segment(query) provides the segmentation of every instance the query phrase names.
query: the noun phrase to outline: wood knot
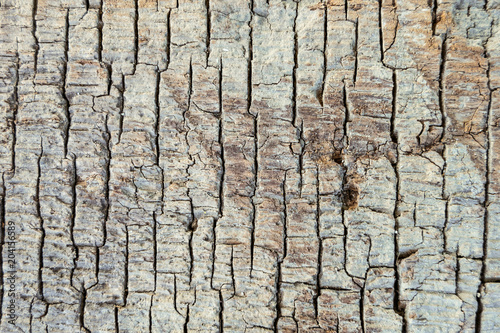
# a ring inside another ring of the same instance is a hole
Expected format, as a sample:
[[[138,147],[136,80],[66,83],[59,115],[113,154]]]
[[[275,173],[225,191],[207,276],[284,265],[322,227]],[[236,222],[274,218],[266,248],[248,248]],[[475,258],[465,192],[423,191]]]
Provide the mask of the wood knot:
[[[359,192],[359,188],[355,183],[349,182],[351,183],[347,183],[343,186],[342,193],[343,208],[347,210],[354,209],[358,207],[359,198],[360,190]]]

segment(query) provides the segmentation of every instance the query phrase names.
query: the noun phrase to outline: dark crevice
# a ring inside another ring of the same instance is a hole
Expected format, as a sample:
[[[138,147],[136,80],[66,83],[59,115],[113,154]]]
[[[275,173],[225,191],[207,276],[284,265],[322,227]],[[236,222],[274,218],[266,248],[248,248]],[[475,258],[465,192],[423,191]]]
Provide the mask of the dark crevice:
[[[396,130],[395,123],[397,112],[397,74],[395,69],[393,69],[392,72],[393,89],[392,90],[392,111],[390,123],[390,135],[392,142],[396,144],[397,146],[398,140],[398,136]]]
[[[118,307],[116,306],[114,310],[115,327],[115,332],[118,333],[120,332],[119,325],[119,316]]]
[[[444,210],[445,216],[444,223],[442,232],[443,234],[443,249],[446,254],[448,245],[447,235],[447,231],[449,219],[449,207],[450,199],[448,198],[446,199],[445,208],[445,212]]]
[[[438,4],[437,0],[432,0],[431,10],[432,10],[431,18],[432,24],[432,34],[434,35],[436,34],[437,16],[437,12]]]
[[[85,320],[84,315],[85,317],[85,307],[86,303],[87,291],[85,288],[83,281],[82,283],[80,293],[79,315],[79,324],[81,329],[85,332],[89,333],[91,332],[85,325]]]
[[[371,269],[370,263],[370,259],[372,248],[372,241],[370,236],[368,236],[369,246],[367,258],[367,263],[369,268],[365,271],[363,284],[361,287],[360,292],[360,296],[359,305],[360,311],[361,331],[364,333],[366,332],[366,326],[365,328],[366,323],[365,316],[365,308],[364,306],[366,285],[367,283],[367,278],[370,267]]]
[[[150,305],[149,307],[148,316],[149,324],[148,322],[149,333],[151,333],[154,331],[152,330],[153,324],[152,313],[153,301],[154,295],[151,295]],[[155,284],[156,286],[156,283]]]
[[[16,78],[14,86],[13,95],[13,108],[12,106],[13,111],[11,123],[12,129],[12,138],[11,153],[12,151],[11,160],[11,169],[15,175],[16,164],[15,163],[16,153],[15,148],[17,141],[17,117],[19,106],[19,93],[18,89],[19,81],[19,54],[20,53],[16,52],[16,65],[15,72]]]
[[[183,331],[184,333],[188,333],[188,326],[190,318],[190,306],[191,305],[187,304],[187,308],[185,322],[184,321]]]
[[[343,126],[343,133],[342,144],[344,149],[348,147],[349,145],[348,128],[348,124],[351,120],[351,114],[350,109],[348,103],[348,94],[346,86],[345,81],[343,81],[343,91],[342,89],[343,105],[345,110]],[[342,157],[342,153],[339,160],[339,161],[342,165],[343,162]]]
[[[250,8],[251,14],[251,19],[248,24],[250,29],[249,36],[249,44],[248,48],[249,52],[247,78],[247,112],[253,119],[254,149],[253,169],[254,175],[252,193],[250,198],[252,207],[251,222],[250,256],[250,278],[252,278],[254,255],[255,238],[256,218],[256,212],[255,197],[257,192],[258,182],[258,173],[259,169],[258,162],[258,152],[259,148],[258,133],[258,114],[251,114],[253,92],[252,94],[253,85],[252,81],[253,69],[253,22],[254,0],[251,0]]]
[[[184,110],[182,114],[185,131],[185,139],[187,147],[187,152],[189,159],[191,163],[187,165],[185,171],[188,178],[191,176],[190,169],[196,162],[195,158],[190,154],[190,146],[188,137],[190,129],[187,123],[187,119],[186,115],[188,111],[190,111],[191,102],[193,90],[193,76],[192,59],[190,59],[189,69],[188,73],[189,79],[188,95],[187,97],[188,101],[186,109]],[[189,232],[189,238],[188,245],[190,265],[189,278],[189,283],[191,283],[192,279],[193,264],[194,262],[192,242],[194,232],[197,228],[197,221],[194,208],[193,200],[190,193],[191,189],[190,187],[187,187],[186,195],[189,202],[190,208],[190,215],[189,220],[186,227],[186,231]]]
[[[352,277],[350,273],[348,272],[347,267],[347,246],[348,228],[346,222],[346,210],[348,209],[345,204],[342,204],[341,209],[341,213],[343,229],[343,268],[347,275],[351,277]],[[343,190],[347,183],[347,167],[344,163],[342,166],[342,183],[341,187]]]
[[[155,135],[155,147],[156,161],[156,165],[159,165],[160,157],[159,130],[160,132],[160,107],[159,98],[160,88],[161,74],[159,70],[157,70],[156,73],[155,99],[155,123],[154,127]]]
[[[402,252],[401,251],[397,257],[397,262],[399,263],[408,258],[412,256],[417,253],[418,253],[418,249],[412,249]]]
[[[287,256],[288,248],[287,244],[288,238],[288,213],[287,194],[286,189],[287,173],[288,169],[284,174],[284,178],[282,183],[283,215],[283,254],[282,259],[278,258],[276,277],[276,282],[275,280],[276,288],[276,315],[273,326],[275,332],[278,332],[278,323],[281,316],[281,306],[282,298],[281,300],[282,271],[282,265],[284,261]]]
[[[255,236],[256,226],[256,218],[257,208],[255,202],[255,197],[257,192],[258,184],[258,174],[259,170],[258,165],[258,115],[254,119],[254,159],[253,168],[254,174],[252,194],[250,199],[251,199],[252,212],[251,217],[251,228],[250,251],[250,278],[252,278],[253,265],[254,259]]]
[[[298,66],[298,50],[299,52],[298,43],[297,28],[296,24],[298,15],[298,2],[295,5],[295,14],[293,26],[294,40],[294,65],[292,73],[292,96],[293,94],[292,103],[292,117],[291,122],[294,127],[296,123],[297,111],[296,94],[297,96],[297,74],[296,74]]]
[[[406,333],[406,320],[404,310],[400,308],[400,281],[398,267],[398,263],[404,258],[404,254],[399,255],[399,244],[398,240],[399,230],[399,221],[400,187],[399,162],[399,143],[398,136],[395,130],[395,122],[397,114],[397,74],[395,69],[392,69],[393,90],[392,91],[392,112],[391,119],[390,134],[392,141],[395,145],[395,150],[396,160],[391,162],[396,179],[394,209],[392,214],[394,221],[394,249],[395,253],[394,260],[394,266],[395,282],[393,306],[394,311],[402,318],[402,331]]]
[[[223,68],[222,59],[220,59],[220,67],[218,73],[218,84],[219,82],[218,90],[219,108],[218,137],[218,141],[220,152],[220,157],[221,169],[218,190],[218,217],[214,220],[212,229],[212,233],[214,238],[213,242],[212,255],[212,261],[211,284],[213,289],[213,277],[215,269],[215,254],[217,246],[217,237],[216,230],[218,221],[223,217],[224,199],[224,191],[225,167],[223,133],[223,116],[222,93],[222,78],[223,80],[222,72]]]
[[[337,160],[342,167],[341,172],[342,176],[341,191],[340,198],[342,202],[341,209],[341,217],[343,229],[343,235],[342,239],[343,245],[343,269],[348,276],[352,279],[352,275],[348,272],[347,267],[347,246],[348,228],[346,222],[346,212],[349,208],[345,203],[346,201],[345,196],[346,190],[348,187],[348,167],[341,152],[341,156]],[[345,110],[344,123],[343,125],[344,129],[343,140],[344,150],[348,145],[349,140],[348,133],[348,128],[347,124],[350,120],[350,112],[347,101],[348,97],[345,81],[343,81],[343,102]]]
[[[355,43],[354,54],[355,58],[354,69],[354,73],[353,82],[354,86],[356,85],[358,70],[358,51],[359,31],[359,18],[357,18],[355,24]]]
[[[161,176],[161,192],[160,211],[160,215],[163,215],[164,211],[165,195],[165,172],[163,168],[162,167],[158,167],[160,168]]]
[[[187,107],[183,113],[183,119],[185,119],[185,113],[190,110],[192,93],[193,91],[193,76],[192,59],[190,59],[189,70],[188,74],[189,76],[188,96],[188,100]]]
[[[68,150],[69,134],[71,124],[70,103],[66,93],[67,75],[68,54],[69,44],[69,9],[66,13],[65,29],[65,33],[64,54],[65,60],[63,64],[63,80],[61,89],[61,93],[65,103],[65,110],[66,122],[64,132],[64,156],[67,157]]]
[[[29,323],[29,333],[32,333],[32,329],[33,315],[32,308],[33,310],[33,303],[35,299],[36,298],[32,298],[30,303],[29,312],[30,316]],[[1,310],[0,312],[2,312]]]
[[[76,218],[76,214],[77,196],[76,187],[78,176],[77,172],[76,157],[75,155],[72,155],[72,168],[71,191],[71,206],[70,229],[70,238],[72,243],[72,247],[74,254],[73,262],[73,266],[70,273],[70,283],[73,287],[73,280],[74,272],[77,267],[77,262],[79,258],[79,249],[75,242],[74,235],[74,230]]]
[[[251,0],[250,9],[251,13],[251,19],[248,23],[249,29],[249,40],[248,53],[249,51],[248,60],[247,83],[247,113],[251,114],[250,111],[252,103],[252,73],[253,51],[253,20],[254,0]]]
[[[181,315],[177,307],[177,277],[175,273],[174,276],[174,286],[173,284],[174,291],[173,300],[174,310],[180,315]]]
[[[301,122],[300,129],[297,129],[298,133],[299,141],[301,147],[300,148],[300,153],[298,157],[298,163],[299,171],[298,169],[299,177],[299,197],[302,197],[303,183],[304,161],[305,143],[305,139],[303,136],[303,119]]]
[[[170,64],[171,58],[171,14],[171,10],[172,9],[168,10],[166,21],[167,19],[167,26],[166,45],[166,51],[165,49],[167,59],[166,60],[166,69],[168,69]]]
[[[38,0],[33,0],[32,13],[32,24],[33,26],[32,31],[32,35],[35,42],[34,53],[34,76],[36,76],[38,62],[39,42],[37,36],[36,37],[37,31],[37,23],[36,18],[38,7]]]
[[[105,0],[101,0],[98,12],[98,21],[97,25],[98,33],[98,61],[102,63],[103,43],[103,28],[104,24],[103,19],[103,1]]]
[[[218,143],[220,148],[221,170],[220,183],[218,196],[219,194],[219,218],[223,217],[224,201],[224,192],[225,170],[224,145],[224,132],[223,125],[224,123],[222,98],[223,74],[223,63],[221,58],[220,62],[219,75],[218,79],[219,79],[218,95],[219,99],[219,118],[218,131],[219,129],[218,138]]]
[[[120,91],[119,102],[119,128],[118,139],[117,143],[118,145],[121,141],[121,137],[123,132],[124,116],[124,103],[125,83],[125,77],[122,73],[121,78],[121,84],[119,88],[118,86],[119,93]]]
[[[128,294],[129,292],[128,288],[129,280],[129,234],[128,227],[129,226],[125,225],[126,237],[125,252],[124,257],[125,255],[124,279],[124,284],[123,289],[124,287],[123,298],[123,306],[127,305]]]
[[[210,0],[205,0],[206,13],[207,17],[207,23],[206,30],[207,28],[206,43],[207,65],[208,65],[208,61],[210,57],[210,51],[211,31],[211,17],[210,4]]]
[[[134,26],[133,24],[134,32],[134,61],[132,75],[134,75],[136,71],[136,68],[138,63],[139,43],[139,31],[138,27],[139,15],[138,0],[134,0],[135,13],[134,14]]]
[[[224,331],[224,322],[223,317],[224,305],[224,301],[221,290],[219,290],[219,319],[219,332],[223,333]]]
[[[37,177],[35,193],[35,201],[37,216],[40,222],[40,229],[41,235],[40,242],[39,255],[38,284],[37,299],[44,301],[43,289],[43,285],[42,272],[44,267],[43,263],[44,263],[43,259],[44,255],[43,251],[45,240],[45,232],[44,221],[43,217],[41,213],[40,196],[41,172],[41,161],[43,154],[43,138],[40,141],[40,153],[37,160]]]
[[[484,308],[482,299],[484,288],[486,282],[500,282],[499,280],[494,278],[490,279],[487,279],[486,274],[486,266],[485,262],[488,254],[489,218],[489,211],[490,199],[489,195],[490,187],[490,176],[493,168],[492,163],[491,151],[493,147],[493,138],[491,132],[491,123],[493,119],[493,105],[492,107],[493,91],[494,91],[491,87],[491,79],[490,75],[491,69],[491,64],[488,58],[488,67],[487,72],[489,95],[488,108],[486,120],[486,139],[487,143],[486,156],[486,178],[484,188],[485,193],[484,202],[484,218],[483,225],[484,223],[483,238],[483,248],[482,263],[480,275],[480,283],[476,295],[476,299],[478,306],[476,313],[475,324],[475,329],[477,333],[481,332],[482,323],[481,319]]]
[[[234,245],[232,245],[231,248],[231,253],[230,270],[232,283],[233,289],[233,296],[237,295],[236,294],[236,284],[234,270]]]
[[[439,74],[439,91],[438,89],[439,107],[442,118],[441,123],[442,131],[440,141],[442,142],[445,137],[446,127],[446,120],[445,97],[445,82],[444,84],[446,66],[447,56],[447,35],[445,34],[443,38],[441,49],[440,67]]]
[[[153,260],[154,280],[154,292],[156,292],[157,288],[157,255],[158,251],[157,242],[157,224],[158,224],[156,216],[156,212],[153,212],[153,231],[152,229],[153,237]]]
[[[446,87],[445,84],[448,41],[447,34],[444,34],[441,47],[439,78],[439,89],[438,91],[439,107],[441,114],[441,126],[442,130],[440,138],[440,142],[444,145],[441,151],[443,162],[443,168],[441,169],[442,183],[441,199],[445,201],[445,216],[443,230],[442,229],[443,237],[443,249],[446,254],[447,248],[447,237],[446,228],[448,227],[449,217],[449,208],[450,198],[447,192],[447,184],[446,180],[447,162],[446,156],[447,152],[447,146],[446,142],[447,138],[446,134],[448,125],[445,98],[445,91]]]
[[[107,79],[108,81],[107,92],[108,97],[111,93],[112,83],[113,85],[112,75],[113,71],[112,70],[112,66],[109,64],[105,63],[104,65],[105,65],[107,69],[107,74],[108,78]]]
[[[279,260],[277,267],[276,277],[275,281],[276,297],[276,316],[273,321],[273,324],[274,332],[278,332],[278,323],[281,316],[281,291],[282,269],[281,265],[283,260]]]
[[[318,254],[317,256],[318,264],[316,276],[315,287],[316,287],[315,294],[313,298],[313,304],[315,313],[315,317],[317,320],[319,316],[318,307],[318,299],[321,293],[321,288],[322,266],[322,260],[323,244],[321,236],[320,227],[320,194],[319,173],[319,169],[316,165],[316,209],[315,216],[316,232],[316,236],[318,240]]]
[[[108,116],[106,114],[105,123],[105,131],[103,135],[106,144],[105,147],[106,152],[105,165],[105,178],[104,182],[105,184],[105,199],[104,216],[102,228],[103,230],[103,241],[102,246],[106,245],[107,239],[107,223],[109,218],[110,204],[110,190],[109,192],[110,186],[109,186],[111,175],[111,160],[112,156],[111,147],[111,135],[107,124],[108,120]]]
[[[96,254],[95,260],[96,258],[95,271],[96,283],[89,288],[91,288],[98,284],[99,283],[100,261],[100,248],[96,246],[95,248]]]
[[[381,58],[381,62],[384,63],[384,46],[383,48],[384,40],[383,34],[382,19],[382,0],[378,0],[379,5],[378,12],[378,22],[379,38],[379,42]]]
[[[345,16],[345,20],[348,20],[348,0],[344,0],[344,4]]]
[[[324,95],[326,83],[327,67],[328,64],[327,59],[327,51],[328,29],[328,9],[326,5],[324,9],[323,32],[323,55],[322,78],[322,84],[320,92],[318,98],[318,100],[322,108],[324,105]]]
[[[339,291],[351,291],[353,290],[349,288],[335,287],[322,286],[322,290]],[[372,266],[371,268],[373,268]]]
[[[197,222],[194,211],[193,201],[191,197],[190,196],[190,188],[188,188],[187,191],[187,195],[189,200],[190,208],[190,221],[188,225],[189,239],[188,243],[189,255],[189,265],[190,269],[189,274],[189,282],[191,285],[192,279],[192,275],[194,262],[193,247],[193,243],[192,245],[194,233],[197,227]]]

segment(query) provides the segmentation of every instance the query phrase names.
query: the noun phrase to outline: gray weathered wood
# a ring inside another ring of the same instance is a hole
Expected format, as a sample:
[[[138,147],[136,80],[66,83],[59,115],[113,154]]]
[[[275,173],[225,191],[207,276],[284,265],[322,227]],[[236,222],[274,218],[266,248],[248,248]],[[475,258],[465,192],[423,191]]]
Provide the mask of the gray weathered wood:
[[[500,0],[248,0],[0,0],[0,198],[2,271],[0,332],[500,332]]]

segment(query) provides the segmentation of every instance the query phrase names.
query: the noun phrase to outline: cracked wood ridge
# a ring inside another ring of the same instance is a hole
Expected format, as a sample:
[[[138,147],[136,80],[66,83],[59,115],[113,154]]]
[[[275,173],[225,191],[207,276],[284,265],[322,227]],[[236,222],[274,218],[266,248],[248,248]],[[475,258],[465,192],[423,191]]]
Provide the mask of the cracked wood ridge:
[[[0,332],[500,332],[500,0],[139,0],[0,0],[0,169],[1,263]],[[15,252],[11,247],[9,231],[15,231]],[[15,301],[15,320],[9,305]]]

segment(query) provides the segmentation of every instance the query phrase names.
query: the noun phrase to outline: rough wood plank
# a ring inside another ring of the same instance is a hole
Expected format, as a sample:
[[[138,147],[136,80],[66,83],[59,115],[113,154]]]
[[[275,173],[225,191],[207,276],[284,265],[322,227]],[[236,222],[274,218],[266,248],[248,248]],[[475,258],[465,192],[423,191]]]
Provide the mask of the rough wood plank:
[[[301,0],[31,0],[0,0],[0,184],[1,250],[0,332],[303,332],[499,332],[500,240],[500,124],[500,1],[486,0]]]

